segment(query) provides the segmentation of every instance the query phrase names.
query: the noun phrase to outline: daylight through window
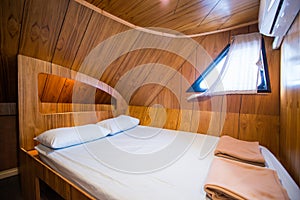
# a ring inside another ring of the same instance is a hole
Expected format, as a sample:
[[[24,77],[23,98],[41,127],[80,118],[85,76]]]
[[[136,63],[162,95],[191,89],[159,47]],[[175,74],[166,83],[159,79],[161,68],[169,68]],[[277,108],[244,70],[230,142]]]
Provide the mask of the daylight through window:
[[[212,63],[207,68],[199,77],[188,90],[188,92],[200,92],[200,95],[207,96],[230,94],[251,94],[261,92],[270,92],[270,86],[264,42],[262,36],[258,33],[252,33],[250,34],[239,35],[234,37],[232,44],[228,44]]]

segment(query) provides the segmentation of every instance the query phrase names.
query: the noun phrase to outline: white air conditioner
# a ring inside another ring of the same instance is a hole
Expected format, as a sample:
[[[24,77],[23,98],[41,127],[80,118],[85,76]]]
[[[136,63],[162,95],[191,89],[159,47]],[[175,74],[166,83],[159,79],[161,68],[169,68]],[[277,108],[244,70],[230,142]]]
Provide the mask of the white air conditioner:
[[[275,38],[273,45],[274,49],[279,47],[282,41],[284,36],[288,30],[298,13],[300,8],[300,0],[260,0],[259,21],[259,29],[260,33],[267,36],[271,36]]]

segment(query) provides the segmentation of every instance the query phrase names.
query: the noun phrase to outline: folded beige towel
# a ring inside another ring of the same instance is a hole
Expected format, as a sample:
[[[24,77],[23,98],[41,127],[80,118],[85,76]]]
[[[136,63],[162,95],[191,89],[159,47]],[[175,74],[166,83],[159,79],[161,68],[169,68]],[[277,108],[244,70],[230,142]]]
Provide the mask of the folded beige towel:
[[[262,166],[266,165],[265,164],[265,160],[260,151],[259,144],[258,142],[252,142],[244,141],[230,137],[231,136],[222,136],[219,141],[214,153],[216,156],[223,157],[239,161],[257,165]]]
[[[267,168],[256,166],[227,159],[215,157],[211,165],[206,181],[204,188],[207,194],[210,198],[214,200],[235,199],[266,200],[274,199],[279,200],[288,200],[289,198],[286,190],[282,187],[278,177],[276,171]]]

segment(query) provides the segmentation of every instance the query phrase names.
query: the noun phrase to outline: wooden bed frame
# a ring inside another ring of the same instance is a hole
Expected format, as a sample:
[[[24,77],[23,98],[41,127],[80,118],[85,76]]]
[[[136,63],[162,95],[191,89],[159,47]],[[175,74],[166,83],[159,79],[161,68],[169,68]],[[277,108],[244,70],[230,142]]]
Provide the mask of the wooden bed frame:
[[[52,63],[20,55],[18,57],[18,91],[19,101],[18,105],[19,109],[19,137],[20,151],[19,158],[22,195],[25,200],[40,199],[40,179],[65,199],[92,199],[94,198],[52,169],[40,160],[34,146],[38,144],[32,139],[44,131],[54,128],[94,123],[98,121],[125,113],[140,119],[140,124],[160,127],[162,119],[160,117],[160,108],[155,108],[140,106],[128,106],[123,98],[115,89],[104,83],[96,79],[86,75]],[[93,87],[105,92],[115,99],[115,105],[107,105],[60,103],[49,103],[41,102],[38,92],[39,90],[39,74],[47,74],[75,80]],[[189,123],[193,119],[198,116],[200,111],[177,109],[166,109],[166,119],[164,128],[186,131],[191,131],[198,127],[198,123]],[[200,127],[200,132],[209,134],[218,133],[221,131],[219,126],[207,126],[211,123],[220,123],[211,119],[211,115],[218,116],[221,114],[205,111],[201,111],[201,117],[199,120],[207,122],[207,125]],[[181,121],[181,118],[187,119],[188,123]],[[232,123],[228,123],[227,127],[232,127]],[[232,118],[227,113],[227,118]],[[220,116],[213,119],[220,119]],[[153,119],[151,115],[155,116]]]
[[[22,195],[25,200],[40,199],[40,182],[41,180],[65,199],[94,199],[93,197],[72,183],[42,162],[39,158],[37,152],[34,147],[37,143],[32,139],[47,129],[93,123],[114,116],[117,107],[121,107],[122,98],[118,92],[106,84],[96,79],[60,66],[47,62],[20,55],[18,57],[18,70],[19,120],[19,137],[20,151],[19,155],[20,165],[20,174]],[[93,105],[79,104],[81,105],[58,103],[42,103],[39,98],[38,93],[38,77],[40,73],[55,75],[76,80],[97,88],[107,93],[116,99],[116,107],[112,105]],[[41,108],[47,110],[47,106],[60,108],[55,109],[64,111],[60,113],[47,113],[41,112]]]

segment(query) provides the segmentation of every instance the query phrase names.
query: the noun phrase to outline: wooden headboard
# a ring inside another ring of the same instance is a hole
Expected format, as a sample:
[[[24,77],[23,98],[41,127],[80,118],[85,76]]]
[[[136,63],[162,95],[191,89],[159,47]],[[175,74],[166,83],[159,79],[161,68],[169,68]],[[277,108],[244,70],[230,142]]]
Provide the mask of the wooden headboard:
[[[119,113],[121,111],[115,108],[124,108],[124,102],[120,94],[110,86],[96,79],[86,75],[52,63],[21,55],[18,55],[18,89],[19,129],[19,137],[20,147],[26,150],[32,150],[35,145],[33,138],[48,129],[93,123],[113,116]],[[93,105],[75,104],[69,103],[68,105],[63,103],[45,103],[41,102],[38,93],[38,77],[41,73],[60,76],[82,82],[83,83],[92,86],[105,92],[112,96],[116,101],[116,105]],[[46,113],[41,110],[48,110],[44,107],[51,107],[52,112]],[[60,112],[53,112],[53,110],[56,110]],[[67,108],[65,112],[63,108]],[[58,107],[55,109],[52,107]]]

